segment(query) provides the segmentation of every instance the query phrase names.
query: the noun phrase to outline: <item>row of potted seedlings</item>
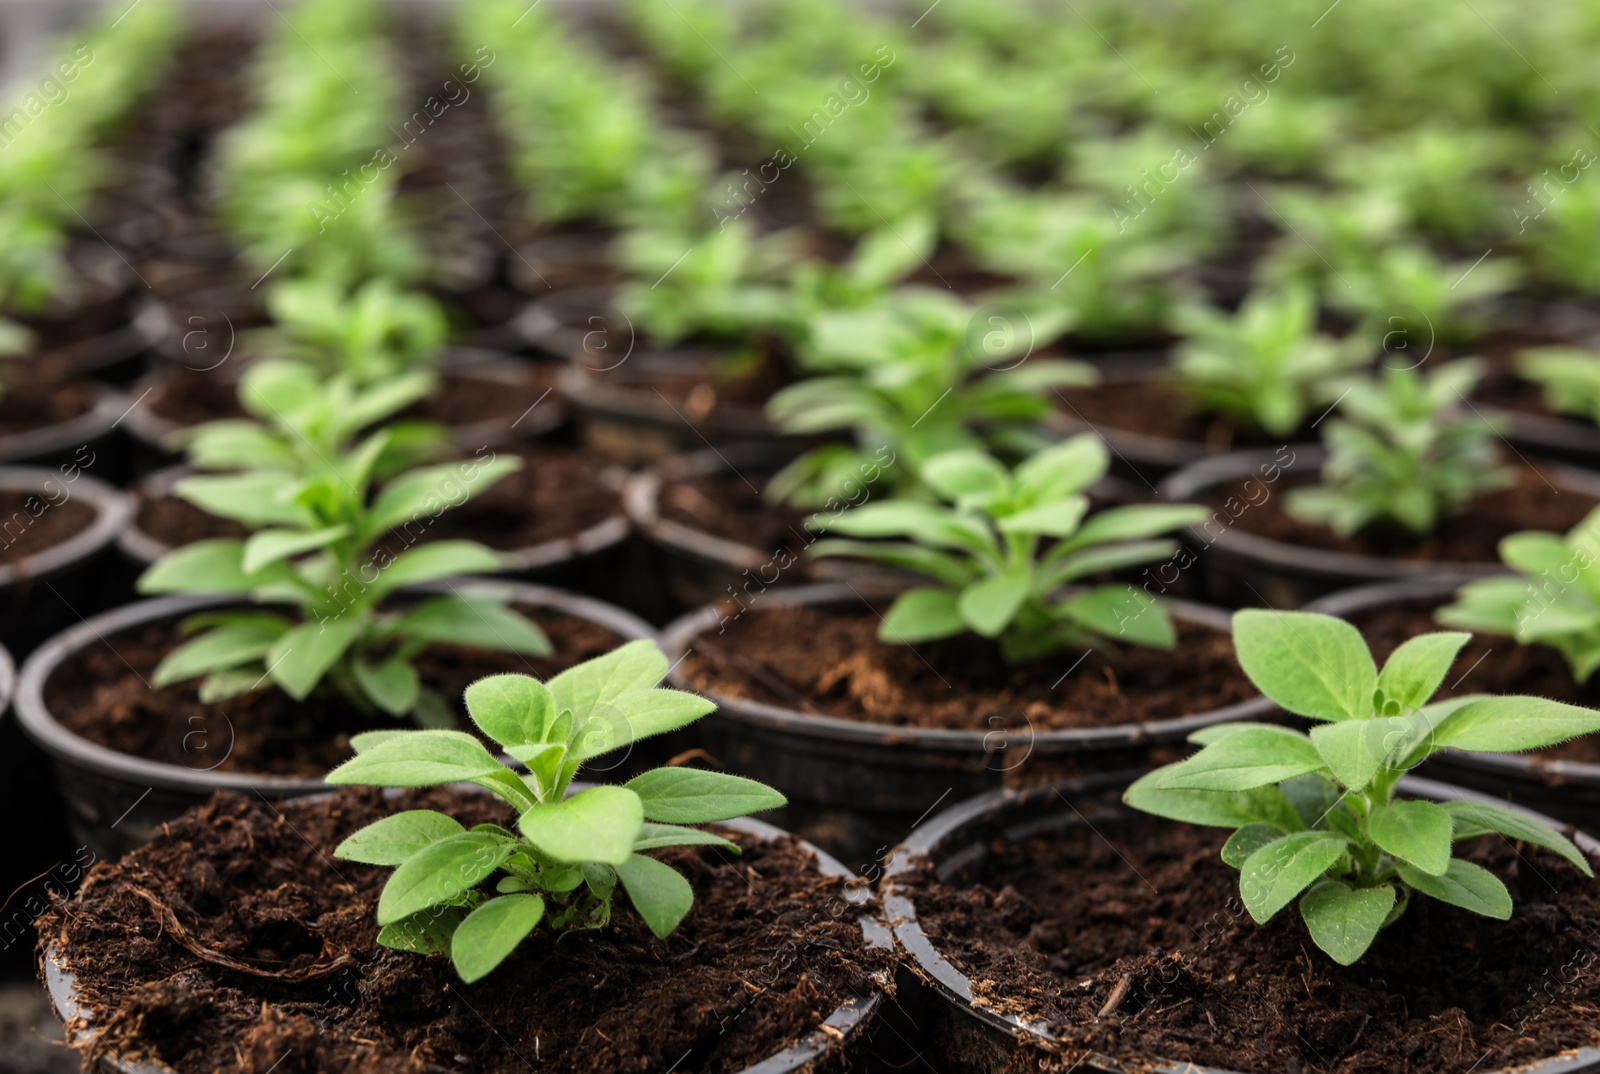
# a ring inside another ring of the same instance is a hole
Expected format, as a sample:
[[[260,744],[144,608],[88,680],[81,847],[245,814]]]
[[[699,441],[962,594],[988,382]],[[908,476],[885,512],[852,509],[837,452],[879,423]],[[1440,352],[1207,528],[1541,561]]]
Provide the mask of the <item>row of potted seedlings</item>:
[[[216,176],[242,271],[210,265],[212,244],[168,235],[160,256],[238,285],[199,300],[230,315],[192,332],[193,278],[142,318],[156,357],[117,421],[154,466],[131,495],[100,487],[93,453],[16,477],[27,544],[2,568],[43,582],[117,541],[151,599],[88,618],[62,633],[19,618],[14,719],[49,755],[85,856],[104,861],[74,897],[38,911],[43,972],[75,1044],[97,1061],[185,1070],[362,1067],[784,1070],[908,1046],[954,1069],[1189,1062],[1233,1070],[1581,1068],[1597,1060],[1588,1011],[1591,841],[1564,826],[1591,820],[1595,582],[1596,477],[1545,461],[1591,462],[1592,357],[1577,347],[1477,361],[1454,294],[1417,306],[1450,343],[1421,363],[1324,312],[1304,279],[1267,277],[1235,311],[1185,300],[1166,323],[1102,254],[1058,306],[1013,289],[984,306],[985,272],[1028,280],[1073,246],[1023,240],[1080,233],[1048,192],[927,195],[881,176],[947,150],[899,111],[907,93],[959,98],[834,27],[802,39],[885,79],[860,141],[817,141],[804,165],[835,245],[787,270],[788,239],[697,215],[716,157],[556,15],[516,4],[464,3],[454,33],[460,83],[484,81],[525,212],[505,268],[543,296],[514,318],[479,317],[474,340],[539,350],[536,362],[449,344],[474,247],[409,217],[398,172],[325,211],[316,228],[289,219],[370,149],[399,93],[372,5],[300,6],[263,51],[253,114],[228,135]],[[763,87],[815,86],[828,66],[787,40],[813,19],[773,3],[753,30],[696,3],[692,38],[628,4],[630,26],[720,122],[771,136],[783,113],[739,98],[700,53],[727,39],[764,48]],[[966,211],[1015,241],[966,273],[958,296],[932,286]],[[1377,277],[1444,275],[1399,246]],[[1095,354],[1091,347],[1172,340],[1175,357]],[[529,576],[619,597],[663,627],[589,596],[527,583]],[[149,35],[175,48],[170,12],[148,0]],[[372,95],[337,122],[345,75]],[[939,33],[982,21],[953,0]],[[550,439],[570,417],[584,451]],[[744,817],[772,810],[796,837]]]

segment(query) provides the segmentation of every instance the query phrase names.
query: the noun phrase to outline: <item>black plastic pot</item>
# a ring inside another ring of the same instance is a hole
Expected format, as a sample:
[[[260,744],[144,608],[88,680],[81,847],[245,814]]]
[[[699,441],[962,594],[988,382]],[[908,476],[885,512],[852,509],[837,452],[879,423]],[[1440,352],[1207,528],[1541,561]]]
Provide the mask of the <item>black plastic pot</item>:
[[[131,604],[88,620],[53,637],[24,664],[18,682],[15,711],[23,731],[50,756],[74,836],[101,857],[112,859],[147,840],[155,828],[222,789],[274,798],[295,797],[327,790],[322,780],[214,770],[206,766],[215,751],[199,755],[194,768],[149,760],[98,745],[66,729],[50,711],[43,696],[49,679],[68,657],[125,629],[198,610],[239,604],[232,595],[166,596]],[[629,640],[654,636],[648,624],[621,609],[594,599],[540,586],[480,580],[434,583],[407,592],[445,592],[452,586],[465,593],[486,585],[509,593],[516,605],[566,614],[594,622]]]
[[[1441,779],[1494,796],[1589,829],[1600,826],[1600,764],[1529,754],[1491,754],[1443,750],[1428,759],[1426,771]],[[1449,603],[1459,585],[1449,580],[1424,580],[1415,582],[1383,583],[1349,589],[1312,602],[1306,609],[1346,618],[1377,608],[1414,603]],[[1517,644],[1510,639],[1504,639],[1507,646]]]
[[[499,416],[452,427],[452,440],[458,448],[469,452],[485,446],[493,446],[548,434],[566,422],[566,412],[553,391],[513,422]],[[149,460],[158,464],[173,458],[172,436],[186,428],[141,404],[148,395],[161,391],[169,371],[156,368],[129,387],[128,402],[132,404],[121,424],[138,443]],[[444,376],[488,381],[506,385],[523,385],[529,376],[529,364],[492,352],[455,348],[447,352],[440,368]],[[218,370],[218,375],[234,381],[242,371],[244,363],[235,363]]]
[[[1460,581],[1504,572],[1500,562],[1446,563],[1373,557],[1293,545],[1243,531],[1231,523],[1251,507],[1240,500],[1238,514],[1220,506],[1207,523],[1186,529],[1186,540],[1198,553],[1207,597],[1230,606],[1303,607],[1314,599],[1351,587],[1378,582],[1449,578]],[[1297,444],[1283,448],[1241,451],[1203,460],[1170,476],[1159,488],[1165,501],[1205,503],[1212,492],[1233,482],[1257,477],[1270,496],[1281,495],[1286,485],[1277,483],[1287,475],[1313,475],[1319,471],[1326,454],[1320,444]],[[1557,488],[1600,499],[1600,475],[1555,464],[1542,464],[1538,471]]]
[[[916,820],[946,798],[958,800],[1003,786],[1094,773],[1131,774],[1150,767],[1152,747],[1178,743],[1195,730],[1221,722],[1264,718],[1277,709],[1269,699],[1258,697],[1218,709],[1151,722],[1078,729],[1018,732],[900,727],[804,713],[797,709],[708,693],[720,707],[693,727],[701,746],[728,769],[771,784],[790,798],[781,823],[849,859],[861,852],[872,856],[898,841]],[[861,603],[863,596],[885,596],[884,590],[837,582],[782,589],[756,595],[751,608]],[[715,604],[685,615],[663,630],[662,645],[675,668],[671,678],[676,686],[688,688],[675,663],[692,650],[697,637],[727,621],[736,629],[737,617]],[[1168,604],[1176,618],[1228,632],[1230,616],[1219,609],[1175,601]]]
[[[884,1003],[884,993],[875,991],[868,995],[848,998],[800,1040],[745,1068],[740,1074],[793,1074],[850,1069],[852,1057],[859,1056]],[[68,1025],[68,1042],[81,1042],[92,1037],[95,1012],[82,1004],[77,995],[74,977],[64,966],[59,951],[51,947],[42,959],[42,974],[57,1016]],[[98,1065],[100,1074],[167,1074],[166,1066],[105,1056]],[[751,818],[740,818],[717,825],[770,841],[786,834],[781,829]],[[864,946],[882,948],[891,947],[893,940],[886,926],[871,917],[862,920]],[[855,876],[844,865],[821,849],[806,843],[813,852],[819,873],[848,880]],[[872,902],[873,895],[865,885],[847,889],[843,898],[858,905]],[[431,1074],[451,1074],[447,1068],[430,1065],[424,1068]],[[465,793],[481,793],[476,787],[460,785]]]
[[[1479,411],[1488,418],[1505,422],[1507,426],[1505,435],[1514,447],[1532,457],[1551,459],[1581,467],[1600,468],[1600,426],[1579,419],[1480,406]]]
[[[1019,840],[1087,824],[1102,831],[1135,815],[1118,800],[1126,781],[1098,780],[994,791],[948,808],[922,825],[894,853],[879,891],[883,907],[909,960],[902,963],[896,998],[906,1014],[925,1035],[922,1052],[948,1063],[934,1069],[989,1074],[1018,1069],[1009,1065],[1029,1043],[1048,1045],[1053,1039],[1046,1025],[1016,1013],[999,1011],[981,1003],[974,982],[945,958],[918,922],[916,872],[927,864],[941,883],[968,883],[980,875],[995,839]],[[1161,1074],[1230,1074],[1220,1069],[1144,1056],[1119,1059],[1093,1054],[1072,1068],[1118,1074],[1145,1071]],[[1575,1074],[1600,1070],[1600,1048],[1565,1049],[1545,1061],[1515,1067],[1515,1074]],[[1435,800],[1494,799],[1442,783],[1412,777],[1399,783],[1402,794]],[[1600,851],[1600,843],[1579,831],[1573,839],[1590,855]],[[1498,1068],[1481,1074],[1511,1074],[1511,1068]]]
[[[548,540],[532,546],[501,552],[507,559],[506,572],[531,577],[573,573],[580,562],[616,549],[625,541],[630,531],[628,518],[621,511],[571,537]],[[171,550],[171,546],[140,528],[136,515],[116,538],[119,551],[141,570]],[[194,473],[186,466],[179,465],[164,468],[148,475],[134,488],[136,504],[166,497],[179,480]],[[623,476],[607,474],[607,479],[621,492]]]
[[[586,288],[556,293],[531,303],[513,324],[535,348],[569,363],[557,379],[560,392],[576,413],[582,443],[591,451],[630,466],[715,444],[779,438],[759,406],[691,397],[677,402],[653,387],[661,379],[697,378],[705,382],[715,381],[717,365],[728,355],[728,347],[686,344],[658,346],[649,342],[609,303],[610,288]]]
[[[659,499],[665,484],[711,475],[736,474],[761,484],[794,456],[794,445],[778,441],[757,441],[675,455],[632,475],[623,488],[624,507],[632,524],[650,543],[659,560],[660,575],[675,613],[739,593],[748,585],[762,590],[772,585],[815,580],[839,579],[855,581],[901,575],[893,569],[843,560],[809,560],[803,552],[817,536],[797,526],[787,551],[779,552],[712,533],[662,516]]]
[[[116,478],[125,468],[116,454],[107,450],[110,438],[131,401],[114,388],[98,384],[94,386],[95,403],[84,413],[65,421],[0,437],[0,465],[51,465],[77,463],[84,466],[84,458],[93,456],[99,459],[98,470]]]
[[[0,489],[35,493],[38,513],[25,508],[26,519],[0,519],[0,538],[9,543],[36,516],[75,499],[95,512],[88,526],[55,546],[11,563],[0,564],[0,642],[21,658],[58,630],[119,601],[122,595],[108,590],[109,575],[102,572],[109,549],[132,515],[131,499],[106,483],[78,470],[48,470],[39,468],[0,466]]]

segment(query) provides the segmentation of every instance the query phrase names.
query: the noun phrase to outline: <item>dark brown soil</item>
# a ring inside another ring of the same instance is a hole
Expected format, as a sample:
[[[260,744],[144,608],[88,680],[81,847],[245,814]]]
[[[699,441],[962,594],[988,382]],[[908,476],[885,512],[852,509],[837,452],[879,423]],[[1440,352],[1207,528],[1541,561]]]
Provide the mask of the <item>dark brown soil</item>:
[[[65,727],[89,740],[124,753],[188,767],[315,778],[349,757],[348,737],[361,731],[406,726],[380,713],[361,713],[336,692],[320,690],[302,703],[271,687],[209,706],[196,698],[197,680],[153,690],[147,683],[155,667],[180,640],[171,619],[117,633],[69,658],[51,677],[45,691],[46,706]],[[556,655],[546,659],[444,645],[432,646],[416,661],[423,683],[437,690],[456,707],[465,729],[468,725],[459,701],[465,688],[479,677],[506,672],[527,673],[543,679],[565,668],[614,648],[622,640],[605,628],[579,619],[536,610],[528,614],[550,636]],[[217,761],[218,741],[232,742],[223,760]]]
[[[56,502],[38,493],[0,489],[0,563],[11,564],[56,546],[76,535],[93,523],[96,513],[89,505],[69,498]],[[65,485],[56,485],[57,489],[71,489]]]
[[[510,475],[460,507],[445,512],[436,520],[421,519],[426,525],[405,544],[444,539],[472,539],[499,550],[521,550],[551,540],[571,538],[621,512],[619,494],[604,478],[604,463],[577,450],[555,445],[527,444],[508,451],[524,460],[524,469]],[[142,531],[173,548],[201,539],[239,537],[246,532],[237,522],[211,515],[175,495],[142,499],[136,521]]]
[[[1505,881],[1517,908],[1510,922],[1495,921],[1419,896],[1357,965],[1340,967],[1314,947],[1293,907],[1258,927],[1238,902],[1238,874],[1217,856],[1227,832],[1150,818],[1119,820],[1094,816],[1092,829],[1077,825],[1014,846],[997,839],[980,885],[962,890],[924,882],[917,915],[941,951],[975,982],[986,1003],[1047,1021],[1069,1055],[1083,1047],[1120,1058],[1186,1061],[1256,1074],[1465,1074],[1545,1057],[1564,1048],[1600,1044],[1600,973],[1591,956],[1600,926],[1600,886],[1551,854],[1489,838],[1461,844],[1463,854]],[[1120,984],[1125,995],[1101,1016]]]
[[[392,870],[331,859],[331,848],[362,825],[406,808],[435,807],[467,823],[510,822],[507,809],[487,796],[416,790],[391,800],[374,790],[349,788],[328,799],[272,806],[225,793],[167,826],[151,843],[113,865],[95,865],[77,899],[54,908],[40,923],[41,945],[58,945],[101,1034],[100,1050],[163,1061],[182,1074],[228,1069],[257,1074],[310,1074],[334,1070],[368,1072],[638,1072],[738,1070],[794,1043],[851,996],[871,994],[876,966],[864,948],[857,912],[840,897],[845,882],[816,872],[809,852],[788,837],[766,844],[735,833],[742,855],[700,846],[660,852],[695,888],[695,907],[669,939],[656,939],[620,895],[609,928],[554,941],[541,930],[487,978],[463,985],[444,955],[421,956],[376,945],[375,901]]]
[[[0,360],[0,438],[43,428],[82,416],[94,407],[97,397],[93,381],[64,375],[44,363],[34,362],[31,357],[23,360]]]
[[[1600,708],[1600,676],[1583,685],[1575,682],[1568,664],[1556,649],[1541,645],[1519,645],[1511,638],[1475,634],[1463,647],[1437,696],[1444,697],[1481,693],[1541,696],[1591,708]],[[1350,617],[1367,639],[1379,664],[1403,641],[1420,634],[1447,629],[1434,621],[1434,609],[1450,602],[1445,599],[1429,599],[1368,610]],[[1600,764],[1600,742],[1590,735],[1537,753],[1541,756]]]
[[[25,364],[34,368],[32,375],[54,380],[69,377],[82,362],[93,357],[85,343],[123,328],[129,321],[129,304],[123,296],[87,300],[81,307],[63,315],[21,316],[16,319],[34,333],[37,345],[25,358],[8,360],[0,368],[0,383],[10,384],[12,378],[22,371],[14,367]]]
[[[1095,727],[1170,719],[1205,712],[1258,695],[1237,665],[1227,634],[1180,623],[1178,648],[1171,652],[1127,646],[1114,658],[1081,648],[1062,652],[1051,659],[1011,667],[1003,663],[994,644],[969,636],[912,646],[884,643],[875,636],[881,621],[872,608],[862,605],[763,609],[758,606],[727,622],[723,633],[708,632],[696,638],[681,668],[694,689],[801,709],[810,713],[887,725],[982,730],[1025,725],[1037,730]]]
[[[775,553],[785,549],[798,554],[815,540],[803,524],[809,513],[771,504],[761,495],[766,483],[764,475],[717,473],[663,483],[658,509],[662,518],[714,536],[765,552]]]
[[[1517,466],[1515,485],[1477,497],[1461,512],[1442,521],[1435,534],[1420,540],[1408,532],[1373,528],[1344,539],[1325,528],[1301,522],[1283,511],[1284,497],[1275,495],[1242,512],[1234,523],[1247,532],[1297,546],[1371,557],[1438,562],[1487,563],[1499,562],[1498,541],[1513,533],[1534,530],[1565,533],[1580,522],[1600,501],[1575,490],[1558,488],[1532,467]],[[1259,499],[1258,482],[1239,482],[1206,498],[1210,506],[1219,509],[1231,496],[1243,502]],[[1285,484],[1305,483],[1291,478]]]
[[[1070,416],[1095,425],[1156,438],[1202,444],[1210,451],[1224,451],[1236,445],[1256,444],[1262,441],[1230,419],[1217,415],[1194,413],[1190,396],[1180,388],[1156,378],[1125,380],[1106,380],[1094,387],[1058,389],[1054,403],[1058,409]]]
[[[199,540],[243,537],[247,532],[242,525],[232,520],[213,515],[172,494],[153,498],[141,496],[135,524],[140,531],[172,548],[180,547]]]
[[[607,388],[624,391],[658,402],[664,398],[691,424],[706,422],[720,407],[733,406],[759,410],[771,395],[793,381],[785,362],[775,349],[763,347],[759,353],[749,357],[729,354],[724,361],[706,361],[700,368],[668,369],[645,362],[623,366],[613,373],[601,372],[592,375],[598,384]]]
[[[521,379],[509,384],[494,380],[445,374],[437,391],[397,417],[432,421],[454,426],[498,419],[517,421],[546,394],[553,384],[554,374],[545,364],[528,364]],[[236,399],[237,382],[218,371],[200,372],[183,367],[173,367],[144,402],[158,415],[185,428],[210,420],[245,416]]]
[[[429,525],[423,540],[472,539],[499,550],[522,549],[553,540],[575,537],[583,531],[622,513],[618,489],[606,479],[606,463],[576,449],[553,445],[521,445],[508,452],[523,459],[523,467],[459,507],[447,511]]]

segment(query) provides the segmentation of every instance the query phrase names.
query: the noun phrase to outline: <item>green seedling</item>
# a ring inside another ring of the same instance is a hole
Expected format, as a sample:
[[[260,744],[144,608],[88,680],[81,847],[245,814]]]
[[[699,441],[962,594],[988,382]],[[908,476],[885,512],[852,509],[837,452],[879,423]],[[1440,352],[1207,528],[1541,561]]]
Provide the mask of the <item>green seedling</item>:
[[[1177,635],[1168,612],[1141,589],[1126,584],[1064,589],[1106,571],[1157,561],[1173,554],[1177,544],[1158,535],[1205,520],[1205,509],[1190,505],[1140,505],[1111,508],[1092,514],[1085,491],[1105,474],[1109,460],[1103,443],[1095,434],[1084,434],[1032,456],[1010,471],[988,454],[962,449],[934,456],[923,468],[922,481],[943,504],[896,500],[868,504],[818,522],[847,537],[899,539],[865,541],[828,539],[811,546],[814,555],[866,558],[925,575],[939,584],[912,589],[898,597],[887,613],[878,635],[885,641],[907,644],[970,633],[998,640],[1007,661],[1032,660],[1071,645],[1107,646],[1116,641],[1170,649]]]
[[[1224,862],[1240,871],[1240,898],[1253,919],[1263,926],[1294,901],[1315,945],[1343,966],[1358,961],[1418,893],[1499,921],[1511,918],[1513,900],[1502,881],[1477,864],[1453,855],[1456,843],[1491,833],[1548,849],[1592,877],[1589,861],[1573,843],[1542,822],[1504,805],[1467,800],[1436,803],[1396,796],[1400,777],[1437,751],[1445,748],[1498,753],[1540,749],[1600,729],[1600,712],[1535,697],[1476,697],[1430,703],[1469,634],[1431,633],[1407,640],[1378,671],[1361,633],[1342,620],[1311,613],[1245,610],[1234,616],[1233,637],[1239,662],[1255,686],[1286,710],[1316,722],[1310,733],[1264,724],[1221,724],[1190,736],[1204,748],[1184,761],[1157,769],[1129,786],[1123,801],[1139,810],[1188,823],[1235,829],[1220,852]]]
[[[406,810],[362,828],[334,850],[340,859],[396,868],[378,899],[379,944],[422,953],[447,952],[462,980],[474,982],[497,968],[537,927],[560,936],[609,924],[618,884],[648,927],[660,938],[670,934],[692,907],[693,889],[680,873],[646,852],[673,846],[710,846],[737,853],[739,847],[721,836],[685,825],[724,821],[786,804],[782,795],[760,783],[730,775],[684,768],[662,768],[643,773],[622,786],[595,786],[569,795],[571,782],[585,761],[643,738],[686,726],[715,708],[700,696],[656,687],[669,668],[654,642],[637,641],[564,671],[544,683],[527,675],[496,675],[476,682],[466,690],[466,708],[478,730],[526,770],[525,775],[496,758],[470,733],[446,731],[374,731],[352,739],[357,756],[329,773],[328,783],[417,788],[465,781],[488,789],[507,803],[517,814],[516,831],[490,823],[467,828],[446,814],[430,810]]]

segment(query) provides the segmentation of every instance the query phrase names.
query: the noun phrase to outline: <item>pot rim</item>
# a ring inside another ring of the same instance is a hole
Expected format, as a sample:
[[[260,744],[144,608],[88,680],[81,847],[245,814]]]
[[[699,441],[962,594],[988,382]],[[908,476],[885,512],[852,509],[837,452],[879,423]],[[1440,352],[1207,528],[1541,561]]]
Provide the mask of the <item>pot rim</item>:
[[[559,401],[546,399],[555,389],[547,389],[526,413],[509,424],[502,418],[480,420],[448,427],[453,444],[463,449],[502,444],[546,435],[563,425],[567,416]],[[163,388],[167,378],[186,366],[174,359],[139,376],[128,391],[137,400],[122,416],[132,437],[142,444],[167,456],[174,453],[166,442],[172,435],[197,427],[179,423],[138,405],[146,396]],[[534,365],[502,351],[452,345],[442,353],[439,368],[440,375],[515,383],[525,378]],[[229,376],[236,376],[241,366],[236,366]]]
[[[908,727],[872,723],[835,716],[806,714],[796,709],[706,691],[708,697],[719,705],[713,716],[808,736],[882,747],[887,738],[897,744],[961,754],[988,753],[992,732],[963,729]],[[1269,698],[1258,696],[1205,712],[1144,723],[1127,723],[1103,727],[1034,731],[1031,740],[1035,749],[1047,754],[1178,740],[1198,729],[1218,723],[1268,716],[1278,708]],[[673,667],[668,679],[678,688],[692,689],[677,666],[691,650],[695,638],[722,620],[721,604],[711,604],[685,614],[661,630],[661,645]],[[863,592],[849,582],[826,582],[787,587],[760,594],[769,607],[789,607],[863,600]],[[1162,602],[1181,620],[1226,632],[1230,631],[1230,614],[1219,608],[1162,597]],[[892,588],[865,587],[867,596],[887,596],[896,591]]]
[[[612,514],[570,536],[554,538],[516,549],[495,551],[508,562],[505,571],[531,571],[548,569],[594,555],[614,547],[626,539],[630,531],[630,521],[623,503],[627,482],[625,473],[620,467],[608,466],[602,473],[602,482],[617,492],[618,506]],[[117,547],[122,554],[135,563],[148,566],[172,550],[171,546],[141,528],[138,521],[139,507],[147,501],[167,497],[178,480],[201,473],[182,463],[177,463],[154,471],[139,480],[131,491],[134,509],[127,526],[117,536]]]
[[[716,449],[707,448],[671,455],[631,474],[623,487],[623,506],[631,523],[650,540],[675,550],[742,569],[759,569],[774,557],[752,544],[745,544],[665,518],[660,512],[660,495],[666,483],[727,472],[737,473],[741,465],[752,468],[782,464],[795,456],[780,440],[736,442]]]
[[[570,360],[557,374],[557,388],[563,400],[582,410],[605,413],[618,417],[661,425],[685,425],[694,431],[704,427],[719,429],[734,438],[782,440],[782,435],[767,422],[763,409],[745,404],[719,402],[713,412],[700,422],[694,421],[658,392],[656,399],[604,382],[601,377]]]
[[[1534,754],[1497,754],[1452,750],[1442,751],[1452,764],[1484,771],[1506,779],[1600,785],[1600,763],[1557,758],[1541,758]],[[1345,618],[1354,613],[1410,600],[1441,596],[1453,596],[1459,586],[1469,579],[1436,578],[1396,582],[1381,582],[1342,590],[1308,603],[1304,609]],[[1514,572],[1502,571],[1507,576]]]
[[[90,408],[83,413],[64,421],[0,437],[0,463],[21,465],[32,459],[96,441],[108,435],[128,413],[127,400],[121,392],[107,385],[95,383],[93,387],[95,398]]]
[[[1203,526],[1187,526],[1184,531],[1191,543],[1203,551],[1219,548],[1297,575],[1357,582],[1439,578],[1453,578],[1460,582],[1504,572],[1500,562],[1458,563],[1405,559],[1393,559],[1313,548],[1268,538],[1226,524],[1213,538]],[[1167,477],[1159,486],[1160,497],[1174,503],[1203,503],[1203,494],[1223,483],[1259,473],[1261,465],[1282,464],[1276,454],[1283,447],[1235,451],[1200,460]],[[1540,459],[1539,473],[1573,491],[1600,499],[1600,474]],[[1319,468],[1327,454],[1321,443],[1284,445],[1294,453],[1290,465],[1300,461]]]
[[[788,1074],[806,1069],[830,1051],[845,1042],[869,1024],[883,1003],[884,993],[879,989],[865,996],[852,995],[843,1000],[828,1017],[794,1043],[743,1069],[739,1074]],[[41,965],[54,1014],[64,1023],[84,1014],[84,1005],[78,1001],[75,976],[66,968],[58,946],[54,944],[45,950]],[[788,835],[813,854],[818,872],[848,881],[856,875],[825,850],[781,828],[749,816],[718,822],[714,824],[748,834],[767,842]],[[107,1074],[171,1074],[167,1065],[125,1061],[108,1055],[99,1064]],[[872,916],[862,919],[864,948],[894,946],[887,925]],[[847,885],[841,897],[856,906],[870,906],[878,901],[869,885]],[[319,793],[303,797],[304,801],[333,798],[338,792],[324,786]],[[483,793],[480,789],[464,783],[451,786],[463,793]],[[438,1074],[449,1074],[447,1068],[434,1067]],[[584,784],[575,784],[569,793],[583,788]],[[85,1026],[84,1035],[93,1032]]]
[[[913,896],[900,890],[895,880],[924,862],[934,863],[942,842],[971,825],[997,819],[1037,800],[1059,795],[1075,811],[1068,795],[1126,785],[1103,777],[1099,781],[1069,780],[1025,789],[999,788],[958,803],[933,816],[892,852],[879,891],[880,902],[903,949],[911,956],[919,975],[929,982],[940,997],[974,1020],[1021,1041],[1035,1036],[1051,1042],[1055,1039],[1044,1022],[1030,1022],[1020,1015],[992,1010],[975,1004],[972,980],[945,958],[920,925]],[[1570,834],[1574,842],[1591,855],[1600,854],[1600,841],[1568,824],[1485,794],[1422,777],[1408,776],[1399,781],[1399,789],[1414,796],[1439,800],[1465,800],[1507,806]],[[1527,1064],[1486,1070],[1482,1074],[1580,1074],[1600,1069],[1600,1046],[1586,1046]],[[1156,1074],[1239,1074],[1226,1069],[1160,1059],[1148,1061]],[[1085,1058],[1093,1070],[1126,1071],[1121,1061],[1093,1054]],[[1115,809],[1127,810],[1119,801]]]
[[[155,620],[207,608],[248,603],[235,594],[193,594],[160,597],[138,601],[84,620],[47,640],[27,658],[20,672],[13,702],[20,728],[55,760],[125,781],[139,780],[164,789],[203,794],[219,789],[298,796],[327,789],[323,780],[263,773],[208,771],[139,757],[95,743],[68,729],[54,717],[43,696],[51,675],[72,655],[116,632]],[[553,610],[594,622],[629,640],[656,638],[652,627],[631,613],[596,599],[545,586],[483,577],[446,579],[400,590],[412,594],[442,593],[456,590],[509,592],[512,602]]]
[[[46,579],[90,558],[111,545],[132,517],[133,505],[129,496],[100,479],[82,472],[69,483],[54,470],[31,466],[0,466],[0,489],[37,491],[50,482],[71,489],[67,502],[78,495],[94,510],[94,517],[88,526],[57,544],[12,563],[0,564],[0,588]]]

